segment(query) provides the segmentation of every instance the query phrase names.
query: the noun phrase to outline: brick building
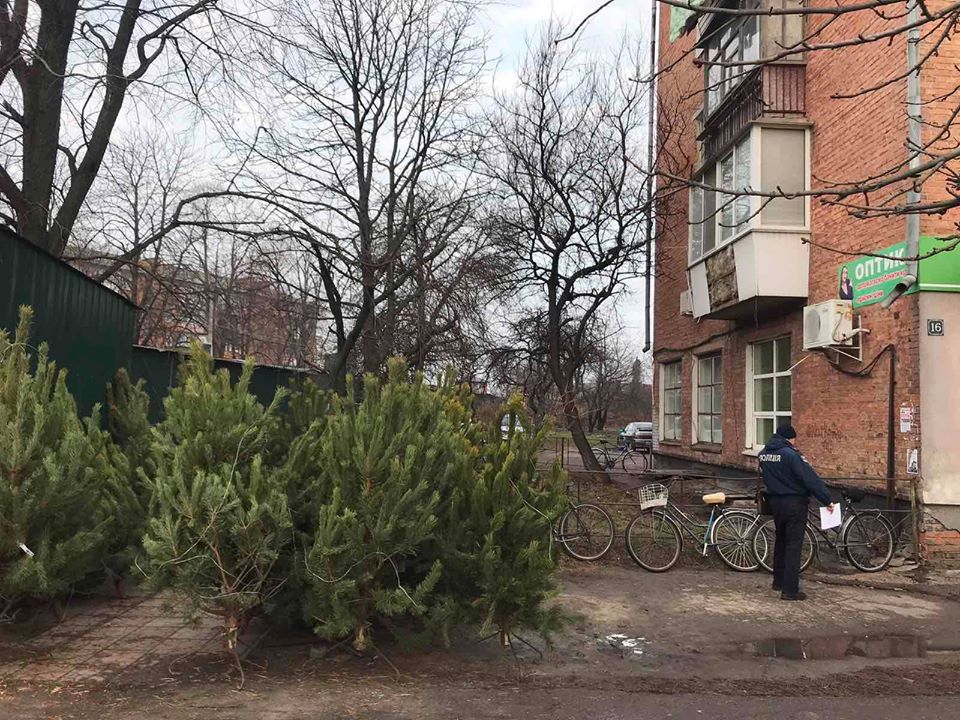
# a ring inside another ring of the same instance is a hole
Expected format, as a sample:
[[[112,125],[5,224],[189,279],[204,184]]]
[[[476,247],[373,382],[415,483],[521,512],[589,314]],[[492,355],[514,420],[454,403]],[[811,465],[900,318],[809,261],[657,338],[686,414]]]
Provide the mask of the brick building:
[[[918,284],[886,308],[882,302],[912,268],[902,261],[911,227],[902,213],[860,220],[845,209],[809,196],[772,198],[761,193],[805,192],[878,174],[907,161],[907,37],[832,50],[789,54],[783,52],[819,28],[815,42],[828,43],[878,33],[902,23],[868,11],[839,16],[696,13],[659,6],[658,167],[662,178],[687,178],[690,184],[661,180],[654,323],[654,396],[659,455],[664,463],[703,463],[735,472],[756,472],[756,453],[779,423],[790,420],[798,429],[803,452],[823,476],[884,493],[892,486],[905,498],[915,477],[930,516],[927,550],[959,550],[960,496],[960,444],[955,439],[960,413],[960,249],[919,261]],[[956,98],[939,99],[956,86],[960,41],[949,41],[922,67],[920,83],[925,142],[956,108]],[[943,216],[920,216],[920,252],[939,246],[936,239],[957,234],[957,210]],[[784,8],[799,4],[798,0],[741,1],[740,7]],[[922,200],[946,196],[945,179],[925,182]],[[956,146],[955,132],[941,143],[944,148]],[[776,56],[778,60],[751,66],[745,63]],[[875,85],[884,86],[858,96],[857,91]],[[731,188],[727,197],[708,188]]]
[[[182,265],[168,264],[153,260],[143,260],[137,263],[126,263],[110,276],[106,284],[137,305],[136,342],[140,345],[163,349],[182,347],[193,339],[200,340],[216,358],[238,360],[253,357],[259,364],[289,367],[319,367],[323,362],[317,330],[318,314],[316,301],[289,294],[269,280],[266,273],[257,273],[248,267],[227,273],[205,272]],[[96,278],[114,263],[113,258],[75,252],[71,263],[87,275]]]

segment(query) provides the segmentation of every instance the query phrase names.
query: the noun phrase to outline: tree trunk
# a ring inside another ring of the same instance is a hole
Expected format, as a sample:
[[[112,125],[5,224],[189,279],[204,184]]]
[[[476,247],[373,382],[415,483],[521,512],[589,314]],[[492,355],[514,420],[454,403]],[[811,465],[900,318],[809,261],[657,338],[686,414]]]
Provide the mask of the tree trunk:
[[[585,468],[592,471],[601,471],[602,469],[591,449],[583,427],[577,406],[571,394],[565,394],[563,402],[563,410],[567,428],[571,433],[573,441],[578,450]]]
[[[59,240],[49,230],[50,210],[57,159],[63,99],[63,89],[70,42],[73,36],[78,3],[63,3],[58,9],[42,12],[37,37],[37,55],[27,72],[27,83],[23,91],[23,168],[22,191],[26,207],[26,216],[18,218],[19,232],[35,244],[55,254],[60,253]]]

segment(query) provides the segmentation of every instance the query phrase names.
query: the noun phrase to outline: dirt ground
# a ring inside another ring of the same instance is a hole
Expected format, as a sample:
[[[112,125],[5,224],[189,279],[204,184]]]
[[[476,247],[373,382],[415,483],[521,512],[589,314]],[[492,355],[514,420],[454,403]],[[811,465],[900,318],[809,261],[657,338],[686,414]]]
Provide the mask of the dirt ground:
[[[807,583],[808,603],[785,603],[769,590],[768,575],[732,573],[692,559],[686,566],[659,576],[620,564],[567,564],[561,574],[561,605],[579,618],[547,647],[538,639],[528,638],[544,655],[516,642],[516,656],[493,641],[478,642],[475,633],[465,629],[450,649],[434,648],[406,655],[384,639],[381,647],[396,671],[382,657],[360,658],[302,635],[270,631],[247,659],[245,690],[235,691],[236,673],[211,641],[210,626],[187,624],[164,612],[162,598],[141,598],[85,604],[69,619],[33,637],[0,633],[0,718],[129,719],[366,718],[408,720],[434,718],[615,719],[637,717],[901,718],[907,706],[913,719],[957,716],[960,702],[960,640],[960,602],[906,592]],[[53,678],[65,664],[71,671]]]

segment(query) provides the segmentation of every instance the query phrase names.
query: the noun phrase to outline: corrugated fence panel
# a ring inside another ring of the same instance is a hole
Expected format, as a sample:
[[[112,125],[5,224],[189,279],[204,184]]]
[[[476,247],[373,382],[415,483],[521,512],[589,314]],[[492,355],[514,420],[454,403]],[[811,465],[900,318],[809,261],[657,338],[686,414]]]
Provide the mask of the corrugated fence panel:
[[[163,400],[176,382],[181,353],[176,350],[165,350],[141,346],[133,346],[131,356],[130,373],[133,380],[144,379],[145,389],[150,397],[150,422],[158,422],[163,417]],[[270,366],[255,366],[249,389],[263,405],[267,405],[272,401],[278,388],[287,387],[297,378],[309,378],[324,387],[328,386],[327,377],[296,369]],[[239,379],[242,369],[242,362],[217,359],[214,364],[217,370],[226,369],[235,383]]]
[[[106,385],[119,367],[128,367],[135,337],[136,307],[118,294],[91,280],[75,269],[44,252],[10,231],[0,227],[0,327],[12,332],[16,326],[20,305],[30,305],[34,311],[32,342],[35,346],[45,341],[50,349],[50,356],[62,368],[67,368],[67,382],[82,414],[88,414],[96,403],[104,403]]]
[[[10,231],[0,227],[0,327],[11,333],[16,329],[20,305],[30,305],[34,311],[31,341],[35,347],[46,341],[57,367],[67,368],[67,382],[82,414],[88,415],[96,403],[104,404],[107,385],[120,367],[128,368],[134,381],[143,379],[151,401],[151,420],[156,421],[162,417],[162,402],[176,381],[179,356],[177,351],[134,346],[137,308],[120,295],[90,279],[69,265],[51,256]],[[251,391],[264,405],[271,402],[278,387],[288,386],[296,377],[309,377],[326,387],[327,377],[290,368],[256,366],[251,382]],[[227,368],[235,381],[240,375],[243,363],[217,359],[216,368]]]

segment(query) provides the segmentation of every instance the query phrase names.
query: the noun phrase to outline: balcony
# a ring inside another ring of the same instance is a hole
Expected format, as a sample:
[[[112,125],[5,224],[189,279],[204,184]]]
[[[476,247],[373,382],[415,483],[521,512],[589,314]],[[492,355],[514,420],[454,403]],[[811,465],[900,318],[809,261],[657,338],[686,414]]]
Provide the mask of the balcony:
[[[698,139],[703,142],[704,158],[714,158],[722,151],[753,121],[763,118],[778,118],[801,117],[805,114],[805,64],[791,63],[763,65],[750,71],[743,79],[704,120],[703,127]]]
[[[804,232],[782,232],[751,229],[739,237],[700,259],[688,268],[688,279],[692,297],[693,316],[698,319],[750,320],[780,314],[802,304],[808,295],[809,261],[809,245],[802,241],[810,235]]]

